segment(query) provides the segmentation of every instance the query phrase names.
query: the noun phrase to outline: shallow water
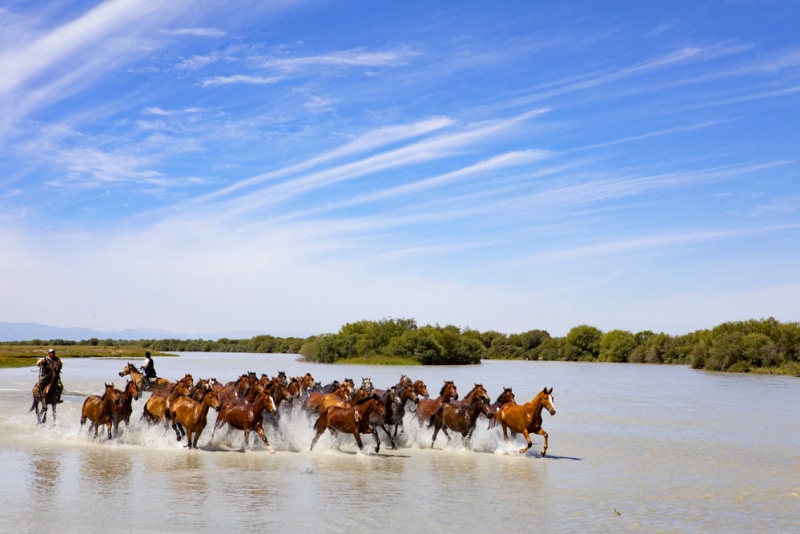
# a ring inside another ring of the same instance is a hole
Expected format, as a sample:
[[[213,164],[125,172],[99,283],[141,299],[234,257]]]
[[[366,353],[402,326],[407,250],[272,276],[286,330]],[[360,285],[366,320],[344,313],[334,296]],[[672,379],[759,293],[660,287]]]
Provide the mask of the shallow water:
[[[527,401],[544,387],[553,387],[557,415],[544,414],[544,427],[550,435],[548,456],[540,458],[542,437],[533,437],[534,446],[526,456],[515,453],[525,442],[520,435],[505,445],[499,428],[489,430],[481,419],[470,443],[440,435],[433,450],[430,446],[431,430],[421,428],[408,416],[398,450],[389,450],[385,436],[380,454],[372,454],[373,438],[364,436],[365,452],[359,452],[352,437],[321,437],[313,452],[307,451],[314,431],[302,412],[281,423],[282,435],[267,433],[278,454],[270,455],[260,441],[243,452],[241,433],[219,433],[210,441],[214,412],[195,452],[184,449],[172,432],[138,422],[146,397],[135,402],[132,423],[117,440],[93,439],[78,424],[84,395],[102,393],[104,382],[124,383],[118,375],[124,360],[65,360],[63,378],[67,393],[57,412],[57,422],[36,426],[29,392],[37,376],[28,369],[0,369],[0,526],[3,530],[89,532],[108,528],[147,532],[196,532],[280,529],[339,531],[459,531],[518,532],[529,527],[557,531],[784,532],[796,529],[800,511],[800,381],[793,378],[709,373],[676,366],[553,362],[489,361],[466,367],[381,367],[308,364],[288,355],[186,353],[177,358],[157,358],[158,375],[176,380],[186,373],[228,381],[245,372],[297,375],[309,372],[324,384],[335,379],[371,377],[377,388],[395,384],[402,374],[425,381],[433,397],[445,380],[455,380],[463,397],[475,383],[483,383],[494,401],[504,387],[512,387],[519,403]]]

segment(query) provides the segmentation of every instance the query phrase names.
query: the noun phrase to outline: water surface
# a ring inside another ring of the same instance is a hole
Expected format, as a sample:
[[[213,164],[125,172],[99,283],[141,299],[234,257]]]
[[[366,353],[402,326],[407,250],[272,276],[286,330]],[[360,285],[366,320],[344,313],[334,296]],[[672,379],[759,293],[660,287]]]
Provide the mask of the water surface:
[[[321,437],[313,452],[307,451],[314,433],[303,413],[282,424],[282,434],[267,433],[278,454],[269,455],[261,442],[243,451],[241,433],[219,434],[210,442],[213,411],[198,450],[187,451],[172,432],[138,422],[145,399],[135,402],[132,424],[118,440],[92,439],[78,423],[84,395],[102,393],[104,382],[124,383],[117,374],[126,362],[106,359],[65,360],[63,378],[67,393],[54,422],[36,426],[29,393],[37,376],[28,369],[0,369],[0,525],[4,530],[90,532],[109,528],[145,532],[197,532],[281,529],[338,531],[421,532],[433,529],[466,532],[517,532],[531,528],[560,532],[613,531],[785,532],[796,529],[800,510],[800,381],[793,378],[709,373],[678,366],[550,362],[486,361],[477,366],[431,367],[385,367],[308,364],[288,355],[185,353],[177,358],[157,358],[158,375],[176,380],[186,373],[228,381],[247,371],[294,376],[310,372],[321,382],[369,376],[378,388],[396,383],[402,374],[425,381],[434,397],[445,380],[455,380],[462,397],[476,383],[483,383],[494,400],[505,387],[512,387],[519,403],[529,400],[544,387],[553,387],[557,416],[544,415],[544,427],[550,434],[548,456],[540,458],[541,436],[526,456],[515,453],[525,442],[520,435],[506,445],[498,428],[490,430],[482,419],[470,443],[440,435],[433,450],[429,447],[432,431],[407,418],[399,448],[372,453],[373,439],[365,435],[365,452],[359,452],[352,438]]]

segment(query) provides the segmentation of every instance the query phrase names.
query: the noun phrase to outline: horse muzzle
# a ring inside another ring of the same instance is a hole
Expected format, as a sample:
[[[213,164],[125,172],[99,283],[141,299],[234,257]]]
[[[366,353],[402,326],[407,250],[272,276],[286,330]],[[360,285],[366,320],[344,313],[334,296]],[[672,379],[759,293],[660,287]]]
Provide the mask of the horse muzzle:
[[[549,409],[549,412],[551,416],[552,416],[556,415],[556,411],[553,407],[553,409]]]

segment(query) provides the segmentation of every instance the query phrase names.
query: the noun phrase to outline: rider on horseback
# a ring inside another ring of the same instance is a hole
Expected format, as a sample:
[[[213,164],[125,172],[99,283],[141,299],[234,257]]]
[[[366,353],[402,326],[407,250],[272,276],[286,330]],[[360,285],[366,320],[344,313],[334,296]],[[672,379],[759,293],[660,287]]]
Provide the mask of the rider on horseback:
[[[145,364],[139,368],[145,373],[142,379],[145,389],[146,389],[150,386],[151,382],[155,382],[157,379],[156,373],[153,360],[149,351],[145,352]]]
[[[36,363],[39,368],[39,397],[42,398],[45,388],[51,381],[53,373],[59,370],[61,365],[61,360],[56,356],[55,349],[50,348],[46,357],[42,358]],[[63,391],[63,385],[59,376],[58,385],[58,398],[57,403],[62,403],[61,394]]]

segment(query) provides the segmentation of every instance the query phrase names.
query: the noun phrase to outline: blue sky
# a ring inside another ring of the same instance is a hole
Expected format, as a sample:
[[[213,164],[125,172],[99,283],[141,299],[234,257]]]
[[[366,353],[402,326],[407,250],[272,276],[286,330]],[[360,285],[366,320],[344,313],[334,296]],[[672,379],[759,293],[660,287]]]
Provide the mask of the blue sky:
[[[510,333],[539,328],[558,336],[579,325],[681,334],[729,321],[768,317],[797,322],[800,297],[800,38],[800,4],[792,0],[635,2],[373,2],[337,1],[214,2],[174,1],[11,1],[0,6],[0,321],[105,329],[154,328],[193,333],[240,331],[304,335],[336,331],[346,322],[394,317]]]

